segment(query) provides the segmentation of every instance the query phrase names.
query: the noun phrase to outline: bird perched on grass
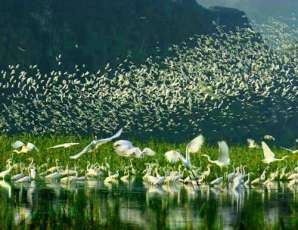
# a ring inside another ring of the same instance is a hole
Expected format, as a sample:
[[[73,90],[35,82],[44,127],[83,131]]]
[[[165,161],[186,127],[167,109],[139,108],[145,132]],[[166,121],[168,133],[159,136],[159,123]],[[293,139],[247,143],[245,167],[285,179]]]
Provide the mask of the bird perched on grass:
[[[29,142],[26,144],[21,141],[18,140],[12,144],[12,148],[14,148],[13,152],[15,152],[19,154],[22,153],[27,153],[34,150],[39,151],[37,147],[33,144]]]
[[[247,139],[248,147],[248,148],[252,148],[250,149],[256,148],[260,148],[260,147],[256,142],[254,139],[249,138]]]
[[[132,148],[134,147],[132,143],[130,141],[126,140],[119,140],[115,142],[114,141],[113,147],[116,153],[120,156],[125,156],[127,155],[127,151]]]

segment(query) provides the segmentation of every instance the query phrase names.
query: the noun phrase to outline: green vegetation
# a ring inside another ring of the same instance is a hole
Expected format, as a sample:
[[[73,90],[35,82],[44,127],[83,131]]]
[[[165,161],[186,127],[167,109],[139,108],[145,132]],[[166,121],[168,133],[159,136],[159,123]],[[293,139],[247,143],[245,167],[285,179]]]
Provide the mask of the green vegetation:
[[[36,137],[28,135],[21,136],[1,136],[0,141],[0,147],[1,151],[0,160],[0,169],[3,170],[7,159],[12,158],[14,163],[22,162],[29,166],[32,157],[34,160],[34,164],[38,167],[47,162],[47,166],[43,170],[56,165],[56,159],[60,160],[58,164],[64,168],[68,165],[71,168],[76,168],[83,176],[89,163],[93,163],[103,164],[107,161],[110,165],[110,169],[113,173],[119,170],[120,175],[123,175],[125,166],[129,166],[131,161],[137,172],[137,176],[142,176],[146,167],[146,163],[158,163],[161,169],[169,169],[178,170],[179,162],[173,165],[168,163],[164,156],[164,152],[174,149],[178,149],[184,156],[186,144],[183,143],[179,144],[160,142],[157,140],[153,140],[146,142],[140,142],[140,140],[133,141],[134,145],[142,148],[149,147],[156,151],[156,156],[146,156],[142,159],[122,157],[118,156],[114,150],[112,144],[108,143],[101,146],[93,152],[84,154],[81,158],[74,160],[69,159],[70,156],[75,154],[88,144],[92,139],[73,136],[66,136]],[[262,149],[250,149],[244,146],[234,145],[230,147],[231,164],[224,171],[233,171],[236,167],[241,165],[245,166],[246,172],[252,172],[255,174],[251,177],[258,177],[267,166],[260,161],[264,158]],[[192,166],[199,169],[204,172],[208,163],[204,157],[201,157],[202,153],[210,155],[212,159],[217,159],[218,155],[218,146],[203,145],[201,152],[191,155]],[[268,172],[287,166],[287,172],[291,171],[297,166],[298,154],[293,154],[277,147],[271,149],[276,153],[276,157],[279,158],[287,154],[290,156],[284,161],[272,163]],[[11,145],[15,140],[21,140],[25,142],[33,142],[40,150],[27,153],[18,154],[13,152]],[[47,149],[48,147],[65,142],[80,142],[80,145],[75,146],[65,149]],[[224,174],[215,164],[211,169],[212,172],[209,178],[209,180]]]

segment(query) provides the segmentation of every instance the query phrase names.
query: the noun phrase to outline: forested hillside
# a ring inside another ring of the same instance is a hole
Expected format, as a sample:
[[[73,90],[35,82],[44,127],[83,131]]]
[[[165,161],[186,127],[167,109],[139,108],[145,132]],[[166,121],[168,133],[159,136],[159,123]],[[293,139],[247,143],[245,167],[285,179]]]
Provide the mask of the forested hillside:
[[[248,23],[247,19],[241,11],[225,8],[217,8],[207,9],[197,4],[195,0],[113,0],[90,0],[86,1],[76,0],[69,1],[47,0],[42,1],[38,0],[25,1],[13,0],[1,0],[0,15],[0,68],[4,68],[9,64],[20,64],[26,66],[32,64],[38,64],[41,69],[46,71],[54,68],[57,63],[55,57],[61,53],[64,68],[72,68],[76,64],[86,64],[90,70],[97,69],[108,62],[114,63],[129,55],[136,62],[141,62],[151,54],[156,54],[156,47],[160,48],[159,55],[167,55],[167,48],[173,44],[179,43],[196,34],[209,34],[215,31],[214,22],[221,25],[226,25],[226,30],[233,30],[238,26],[242,27]]]

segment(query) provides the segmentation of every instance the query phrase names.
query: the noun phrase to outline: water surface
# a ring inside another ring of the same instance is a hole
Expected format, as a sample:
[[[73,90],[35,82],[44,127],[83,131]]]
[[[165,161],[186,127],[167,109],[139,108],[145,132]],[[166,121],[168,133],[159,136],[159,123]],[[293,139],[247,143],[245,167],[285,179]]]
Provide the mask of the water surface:
[[[107,187],[100,182],[94,181],[69,185],[62,185],[53,183],[47,184],[32,182],[30,184],[14,185],[1,181],[0,194],[0,223],[1,229],[122,229],[298,229],[298,215],[297,188],[289,188],[283,184],[277,184],[272,188],[260,188],[235,191],[227,189],[223,190],[205,187],[198,189],[191,186],[178,185],[172,186],[164,186],[159,188],[151,187],[146,187],[137,181],[129,186],[120,184]]]

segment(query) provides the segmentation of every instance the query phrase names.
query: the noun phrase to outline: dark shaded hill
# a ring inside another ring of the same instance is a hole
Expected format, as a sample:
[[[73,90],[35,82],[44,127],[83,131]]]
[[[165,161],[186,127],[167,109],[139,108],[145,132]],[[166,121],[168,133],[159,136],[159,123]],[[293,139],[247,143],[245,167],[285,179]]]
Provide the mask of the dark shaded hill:
[[[86,1],[78,0],[67,1],[49,0],[42,1],[38,0],[25,1],[13,0],[0,0],[0,69],[10,64],[19,64],[23,65],[38,64],[43,70],[52,69],[56,64],[55,57],[60,53],[64,54],[62,59],[65,67],[71,68],[76,64],[87,64],[90,69],[95,69],[108,62],[115,62],[117,57],[122,58],[130,54],[133,61],[140,62],[150,55],[154,53],[157,46],[161,48],[160,55],[164,55],[169,46],[180,42],[195,34],[209,34],[215,32],[215,26],[212,21],[226,25],[226,30],[233,30],[238,26],[242,27],[248,23],[247,19],[241,11],[223,8],[206,9],[197,4],[195,0],[104,0],[90,0]]]

